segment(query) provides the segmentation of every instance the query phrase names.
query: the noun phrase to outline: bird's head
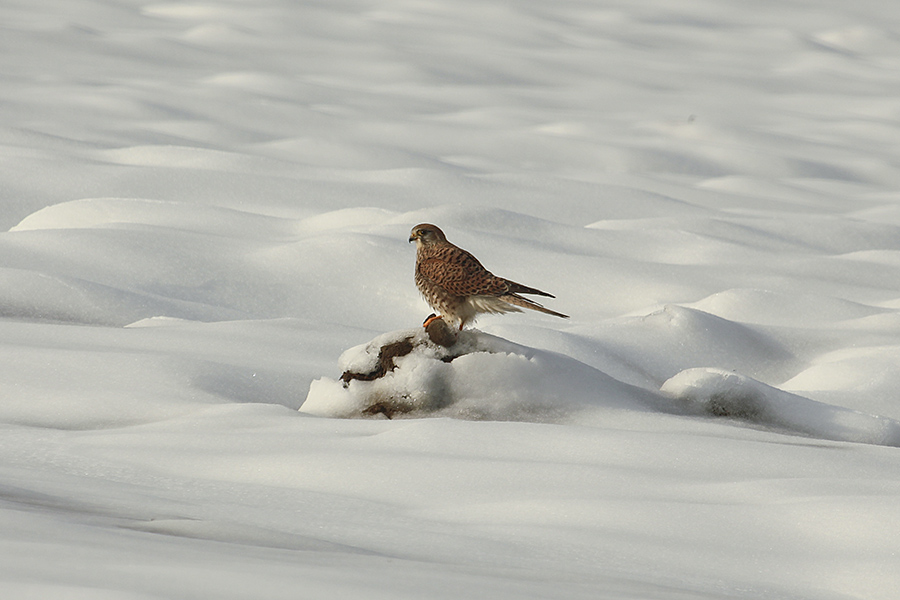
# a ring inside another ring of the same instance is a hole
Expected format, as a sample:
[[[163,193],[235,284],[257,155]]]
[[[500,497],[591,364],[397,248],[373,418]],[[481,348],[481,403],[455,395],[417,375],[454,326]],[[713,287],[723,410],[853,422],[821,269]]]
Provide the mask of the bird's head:
[[[410,234],[409,242],[415,241],[418,246],[431,244],[447,240],[444,234],[437,226],[430,224],[419,224],[413,228]]]

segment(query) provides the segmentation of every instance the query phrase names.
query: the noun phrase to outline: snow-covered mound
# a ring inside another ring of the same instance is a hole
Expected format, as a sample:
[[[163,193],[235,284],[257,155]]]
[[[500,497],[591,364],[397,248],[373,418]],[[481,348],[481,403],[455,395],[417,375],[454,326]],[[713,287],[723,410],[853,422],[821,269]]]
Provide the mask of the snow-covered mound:
[[[653,403],[653,394],[640,388],[623,383],[588,365],[563,355],[525,346],[473,329],[460,332],[458,341],[448,348],[433,344],[422,328],[387,333],[343,353],[339,359],[339,366],[345,374],[369,373],[375,370],[382,349],[403,340],[411,340],[410,352],[393,360],[397,367],[372,380],[345,377],[341,380],[322,378],[312,381],[308,395],[300,410],[311,414],[335,417],[356,417],[370,415],[442,416],[466,419],[511,421],[560,422],[589,411],[625,409],[644,410]]]
[[[688,409],[716,416],[732,418],[823,439],[893,446],[900,446],[900,422],[887,418],[829,405],[786,392],[739,374],[718,369],[696,368],[686,370],[671,378],[662,386],[661,391],[685,403]]]
[[[342,418],[367,417],[418,417],[437,416],[477,420],[588,423],[598,423],[615,411],[654,411],[684,416],[703,415],[791,434],[830,440],[900,447],[900,421],[819,402],[782,390],[736,372],[710,367],[688,368],[667,380],[658,392],[625,383],[589,365],[562,354],[525,346],[475,329],[461,331],[455,344],[446,347],[433,343],[423,328],[386,332],[367,343],[346,350],[337,361],[344,375],[339,379],[324,377],[312,381],[301,411],[313,415]],[[384,355],[401,345],[400,355],[388,357],[386,369]]]

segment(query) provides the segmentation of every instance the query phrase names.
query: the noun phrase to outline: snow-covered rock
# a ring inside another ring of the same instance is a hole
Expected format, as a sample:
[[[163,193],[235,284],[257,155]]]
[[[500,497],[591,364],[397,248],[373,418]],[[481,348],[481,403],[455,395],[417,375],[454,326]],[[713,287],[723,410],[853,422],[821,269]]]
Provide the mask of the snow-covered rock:
[[[437,416],[482,420],[546,422],[565,422],[577,414],[601,410],[627,409],[646,410],[657,402],[650,392],[618,381],[594,368],[564,355],[525,346],[473,329],[461,330],[455,345],[444,347],[433,343],[423,328],[386,333],[343,353],[338,362],[344,376],[340,379],[320,378],[311,382],[308,395],[300,410],[310,414],[335,417],[357,417],[370,415],[419,417]],[[393,359],[396,368],[377,370],[384,351],[401,342],[409,342],[404,354]],[[377,372],[377,377],[353,376]]]
[[[710,415],[738,420],[822,439],[893,446],[900,446],[900,421],[817,402],[773,387],[739,374],[718,369],[695,368],[681,372],[664,383],[660,391],[682,402],[690,410]]]

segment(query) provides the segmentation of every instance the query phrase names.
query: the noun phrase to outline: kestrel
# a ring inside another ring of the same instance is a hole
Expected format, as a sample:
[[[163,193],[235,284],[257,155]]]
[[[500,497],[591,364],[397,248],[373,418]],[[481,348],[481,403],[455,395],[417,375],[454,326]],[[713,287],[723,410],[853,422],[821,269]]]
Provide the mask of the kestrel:
[[[448,241],[441,229],[431,224],[420,224],[412,229],[409,241],[416,241],[417,249],[415,272],[416,286],[429,304],[447,321],[458,325],[460,330],[480,313],[494,313],[521,312],[519,306],[564,318],[568,316],[548,309],[517,294],[531,294],[554,298],[551,294],[493,275],[471,254]]]

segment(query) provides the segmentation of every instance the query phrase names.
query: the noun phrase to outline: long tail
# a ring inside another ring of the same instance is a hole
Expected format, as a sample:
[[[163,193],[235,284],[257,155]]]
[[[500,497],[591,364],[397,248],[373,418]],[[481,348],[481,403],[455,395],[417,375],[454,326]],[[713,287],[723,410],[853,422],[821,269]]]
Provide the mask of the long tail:
[[[555,298],[553,295],[537,289],[533,288],[505,279],[503,280],[508,284],[510,293],[515,294],[529,294],[538,295],[546,297]]]
[[[530,309],[563,318],[569,318],[569,316],[561,313],[550,310],[537,303],[513,293],[508,293],[498,297],[499,299],[513,305]],[[532,291],[524,293],[538,293],[546,296],[553,297],[548,294],[541,292]]]

